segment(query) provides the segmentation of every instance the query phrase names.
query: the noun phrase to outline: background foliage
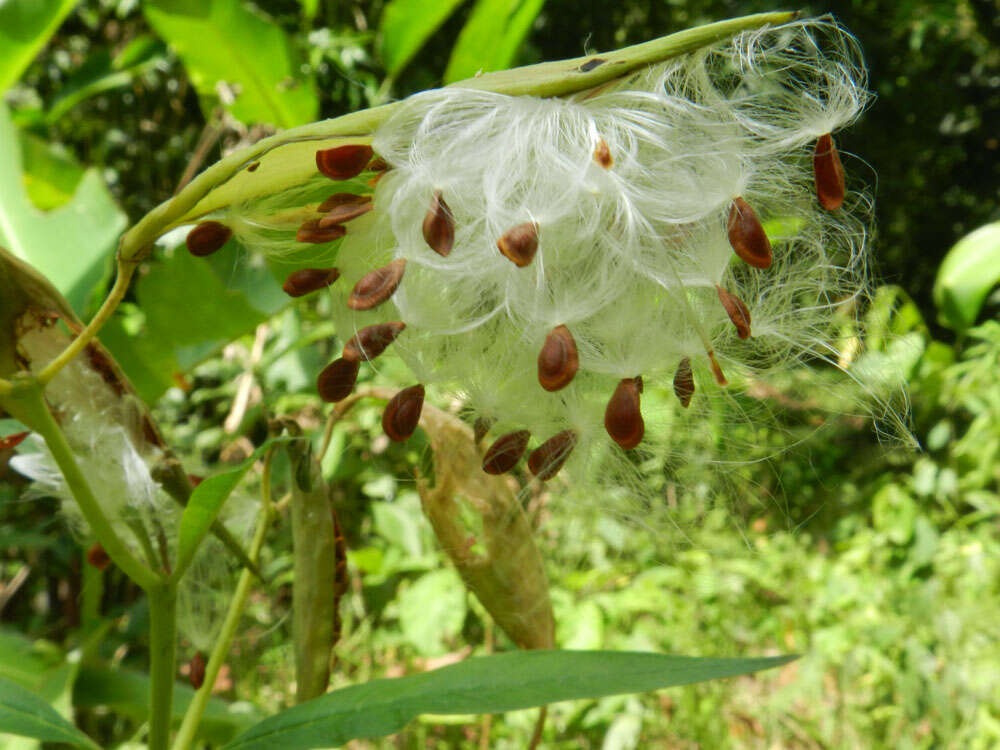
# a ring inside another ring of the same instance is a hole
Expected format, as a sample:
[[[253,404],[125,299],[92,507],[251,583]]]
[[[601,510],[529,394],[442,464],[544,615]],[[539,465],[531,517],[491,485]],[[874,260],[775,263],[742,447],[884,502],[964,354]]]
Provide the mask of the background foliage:
[[[875,185],[878,220],[874,249],[883,286],[868,314],[874,339],[862,367],[875,381],[907,384],[919,453],[877,442],[870,421],[848,415],[826,421],[820,440],[800,441],[817,430],[825,396],[820,388],[804,399],[793,378],[755,396],[778,416],[769,429],[742,427],[765,460],[695,470],[665,488],[679,531],[654,536],[599,512],[585,518],[544,494],[529,504],[551,576],[561,647],[653,650],[713,656],[800,652],[805,658],[774,673],[659,693],[555,705],[548,735],[552,747],[993,747],[1000,741],[1000,337],[996,294],[962,326],[935,305],[932,288],[944,255],[964,234],[1000,218],[1000,13],[995,0],[841,0],[806,12],[832,12],[859,37],[870,65],[875,102],[859,124],[839,138],[851,177]],[[540,0],[393,2],[192,0],[0,1],[0,154],[0,242],[41,266],[84,314],[103,296],[116,235],[222,153],[279,128],[346,112],[493,68],[614,48],[709,20],[779,7],[772,2]],[[264,439],[265,413],[294,413],[305,425],[320,423],[311,378],[337,347],[321,301],[289,307],[272,272],[230,249],[196,264],[173,236],[147,263],[120,313],[102,335],[198,474],[244,459]],[[335,483],[348,538],[352,579],[335,685],[413,672],[506,644],[448,567],[420,512],[411,472],[428,461],[426,442],[389,446],[379,430],[377,408],[360,406],[338,428],[322,471]],[[29,685],[64,713],[74,710],[90,735],[121,741],[143,720],[144,600],[113,571],[99,583],[46,497],[23,502],[23,483],[0,456],[0,676]],[[271,538],[264,559],[277,584],[255,595],[207,729],[215,741],[283,706],[292,677],[288,633],[290,541],[285,530]],[[488,725],[473,717],[424,717],[399,736],[401,746],[474,747],[487,732],[491,747],[522,747],[534,717],[522,711]],[[979,243],[973,254],[978,279],[997,279],[998,250]]]

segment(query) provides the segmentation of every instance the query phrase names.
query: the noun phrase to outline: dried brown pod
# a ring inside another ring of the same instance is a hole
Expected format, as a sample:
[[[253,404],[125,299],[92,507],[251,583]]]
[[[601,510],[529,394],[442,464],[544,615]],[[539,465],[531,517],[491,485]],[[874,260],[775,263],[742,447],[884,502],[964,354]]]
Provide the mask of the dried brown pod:
[[[200,689],[204,682],[206,670],[206,660],[204,655],[201,651],[197,651],[192,657],[188,664],[189,674],[189,681],[192,687],[196,690]]]
[[[454,245],[454,217],[449,207],[442,197],[442,191],[438,190],[433,193],[428,210],[423,221],[422,230],[425,241],[438,254],[445,257],[449,255]]]
[[[398,321],[371,325],[361,329],[348,341],[343,350],[344,358],[356,361],[363,359],[370,360],[374,359],[386,349],[406,327],[405,323]]]
[[[674,391],[683,408],[688,407],[695,391],[695,386],[690,359],[685,356],[680,362],[673,378],[673,385]]]
[[[91,546],[87,553],[87,562],[92,566],[100,571],[106,570],[111,563],[111,559],[104,548],[100,543],[96,543]]]
[[[574,430],[570,429],[561,432],[550,438],[539,446],[529,455],[528,462],[529,470],[540,480],[545,481],[555,476],[565,463],[576,444],[577,434]]]
[[[296,241],[304,243],[320,244],[333,241],[342,237],[346,234],[346,229],[341,225],[337,224],[330,226],[321,228],[319,225],[319,220],[309,220],[302,224],[296,234]]]
[[[636,447],[644,436],[644,421],[641,414],[640,403],[640,395],[643,389],[641,376],[634,378],[625,378],[620,381],[606,407],[604,422],[606,430],[611,438],[621,447],[627,450]]]
[[[341,276],[337,268],[307,268],[292,272],[286,279],[282,287],[286,294],[292,297],[300,297],[333,284]]]
[[[735,326],[740,339],[746,339],[750,337],[751,333],[751,318],[749,310],[746,305],[740,298],[724,289],[720,286],[716,285],[717,292],[720,300],[728,315]]]
[[[335,402],[346,398],[352,391],[357,380],[360,364],[357,359],[339,358],[322,370],[317,379],[317,390],[321,399],[326,402]]]
[[[714,351],[709,350],[707,354],[710,362],[710,366],[717,384],[722,387],[728,386],[728,381],[723,372],[715,356]]]
[[[493,418],[479,416],[475,421],[474,426],[474,443],[480,443],[489,431],[496,420]]]
[[[607,143],[603,138],[598,138],[598,142],[595,148],[593,155],[595,162],[605,169],[611,169],[614,163],[614,161]]]
[[[757,215],[751,206],[742,197],[738,197],[733,200],[728,217],[728,239],[737,256],[753,267],[766,270],[771,264],[773,259],[770,242]]]
[[[840,208],[843,203],[846,190],[844,169],[834,140],[831,134],[825,134],[818,139],[814,151],[813,160],[815,185],[818,201],[825,210],[832,211]]]
[[[232,235],[231,229],[223,223],[213,220],[200,222],[189,232],[186,238],[186,246],[191,254],[198,257],[204,257],[214,253],[223,247]]]
[[[560,390],[570,383],[578,370],[579,362],[577,346],[571,333],[565,325],[559,325],[549,332],[541,349],[537,361],[539,382],[544,389],[550,392]]]
[[[385,433],[390,439],[396,442],[402,442],[408,439],[413,433],[418,425],[425,397],[425,390],[423,385],[419,384],[401,390],[389,401],[383,413],[382,420],[382,426]]]
[[[519,267],[524,267],[531,263],[538,249],[539,225],[535,222],[529,221],[508,229],[497,242],[497,246],[501,253]]]
[[[525,429],[508,433],[500,437],[487,449],[482,462],[482,469],[486,474],[497,475],[505,473],[513,469],[525,452],[531,433]]]
[[[369,145],[353,144],[316,151],[316,162],[318,170],[327,177],[334,180],[347,180],[360,174],[371,160],[374,152]]]
[[[390,298],[399,286],[405,272],[406,260],[401,258],[393,261],[381,268],[371,271],[360,279],[355,285],[346,303],[351,310],[369,310],[381,304]]]
[[[343,200],[327,210],[317,226],[324,228],[350,221],[359,217],[372,210],[374,206],[371,196],[353,196],[358,200]],[[328,198],[321,206],[325,205],[331,202]]]

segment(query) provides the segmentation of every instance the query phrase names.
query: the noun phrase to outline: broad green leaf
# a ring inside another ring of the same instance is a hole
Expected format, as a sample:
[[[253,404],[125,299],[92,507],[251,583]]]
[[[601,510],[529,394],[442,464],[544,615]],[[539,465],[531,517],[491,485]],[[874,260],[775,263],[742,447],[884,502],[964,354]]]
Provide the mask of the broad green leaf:
[[[405,638],[422,654],[430,656],[444,654],[447,650],[446,641],[454,638],[460,633],[467,611],[465,586],[453,568],[447,567],[424,574],[410,585],[398,598],[398,609],[400,624]]]
[[[481,72],[500,70],[511,66],[519,48],[528,34],[535,19],[543,7],[545,0],[479,0],[455,44],[444,76],[445,84],[472,77]]]
[[[147,721],[149,710],[150,678],[145,674],[131,670],[83,665],[74,688],[73,702],[76,707],[82,709],[104,708],[128,717],[137,722]],[[226,742],[260,720],[260,713],[247,703],[230,705],[215,697],[209,699],[205,713],[198,729],[198,736],[216,745]],[[181,720],[195,693],[188,685],[175,684],[172,713],[176,722]]]
[[[97,745],[60,715],[52,706],[31,692],[11,681],[0,677],[0,733],[6,733],[53,742],[67,743],[77,747],[97,748]]]
[[[258,122],[269,123],[283,129],[314,121],[318,113],[318,101],[314,80],[302,74],[288,39],[279,26],[251,9],[238,0],[148,0],[141,5],[150,25],[179,55],[191,80],[202,99],[206,117],[219,99],[218,90],[220,83],[234,90],[236,100],[225,106],[235,118],[245,123]]]
[[[23,170],[22,179],[26,193],[34,206],[43,211],[50,211],[61,207],[71,200],[85,174],[85,170],[72,155],[58,145],[49,143],[36,136],[21,130],[19,136]]]
[[[381,57],[390,76],[395,76],[402,70],[416,53],[464,0],[438,0],[431,2],[424,0],[391,0],[385,8],[380,24],[381,38]]]
[[[208,532],[226,500],[252,466],[273,443],[286,441],[284,439],[272,439],[265,442],[245,461],[236,467],[204,479],[193,491],[183,512],[179,526],[177,562],[175,576],[180,577],[191,561],[198,547]]]
[[[963,330],[973,325],[989,293],[1000,281],[1000,222],[995,222],[979,228],[958,241],[947,254],[939,269],[933,292],[942,323],[957,330]]]
[[[292,750],[334,747],[356,738],[376,738],[397,732],[419,714],[465,714],[500,713],[567,700],[599,698],[612,695],[641,692],[748,673],[789,663],[795,656],[740,659],[697,658],[633,652],[587,651],[519,651],[469,659],[437,670],[396,679],[382,679],[337,690],[262,721],[226,746],[227,750]]]
[[[0,188],[0,244],[16,256],[28,262],[45,275],[68,300],[77,312],[82,312],[89,294],[100,277],[105,263],[113,255],[118,237],[126,223],[126,218],[113,201],[97,170],[87,170],[70,201],[57,210],[43,213],[31,203],[24,188],[22,160],[17,131],[5,106],[0,102]]]
[[[65,657],[63,653],[57,646],[43,641],[33,642],[20,633],[5,629],[0,629],[0,679],[10,680],[37,693],[44,682],[47,673],[61,664]]]
[[[77,0],[0,0],[0,95],[21,77],[21,75],[75,5]]]

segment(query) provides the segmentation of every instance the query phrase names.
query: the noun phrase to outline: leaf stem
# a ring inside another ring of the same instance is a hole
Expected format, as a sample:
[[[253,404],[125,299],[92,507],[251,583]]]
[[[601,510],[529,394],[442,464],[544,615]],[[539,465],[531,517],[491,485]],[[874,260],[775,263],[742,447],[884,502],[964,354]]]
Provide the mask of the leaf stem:
[[[83,350],[96,336],[105,323],[109,320],[126,294],[137,263],[133,261],[127,261],[119,257],[117,265],[118,273],[111,291],[94,317],[66,348],[63,352],[45,366],[37,376],[38,381],[44,386],[51,382],[55,375]]]
[[[187,710],[171,750],[187,750],[195,740],[197,729],[212,693],[218,674],[229,651],[251,590],[254,576],[249,569],[243,568],[219,635],[214,645],[207,664],[203,684],[197,691]],[[270,480],[272,459],[274,452],[273,447],[265,457],[262,478],[262,503],[257,527],[249,551],[250,558],[256,565],[267,532],[273,522],[275,514],[271,500]]]
[[[150,726],[148,740],[149,750],[166,750],[169,746],[172,715],[176,650],[176,586],[172,581],[150,587],[147,591],[150,619],[150,669],[151,681],[150,704]]]

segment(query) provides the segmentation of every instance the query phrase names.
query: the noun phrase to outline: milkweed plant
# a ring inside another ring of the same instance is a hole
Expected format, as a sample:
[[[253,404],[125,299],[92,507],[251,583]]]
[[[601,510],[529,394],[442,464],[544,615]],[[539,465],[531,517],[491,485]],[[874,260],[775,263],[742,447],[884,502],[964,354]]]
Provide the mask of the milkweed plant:
[[[829,18],[797,20],[792,14],[764,14],[711,24],[620,51],[482,76],[380,107],[286,131],[224,158],[126,232],[120,244],[117,281],[103,307],[85,327],[38,272],[4,254],[0,405],[29,428],[11,464],[42,492],[60,497],[64,513],[90,547],[93,565],[115,564],[150,595],[152,684],[149,746],[169,744],[178,598],[200,653],[188,670],[200,687],[173,744],[189,748],[255,576],[263,536],[278,514],[270,497],[270,462],[276,450],[288,450],[296,471],[291,496],[295,550],[294,630],[299,701],[326,693],[331,649],[339,632],[338,598],[345,588],[343,535],[308,437],[288,419],[273,419],[272,438],[244,467],[194,485],[118,366],[94,338],[126,293],[134,270],[164,232],[187,226],[186,248],[197,257],[210,255],[234,238],[245,251],[293,267],[282,288],[292,297],[327,294],[343,352],[316,375],[317,398],[331,404],[328,428],[362,397],[385,401],[381,427],[391,441],[405,441],[421,426],[430,435],[436,483],[419,482],[424,511],[464,582],[516,644],[526,649],[554,648],[554,625],[543,565],[517,495],[540,482],[598,505],[640,499],[651,517],[665,513],[647,472],[679,460],[692,429],[721,399],[803,361],[824,361],[848,372],[838,344],[837,321],[858,311],[867,293],[871,197],[844,172],[836,134],[859,118],[868,101],[865,67],[855,38]],[[391,355],[404,361],[412,377],[400,390],[356,387],[360,371]],[[227,499],[247,467],[264,461],[264,501]],[[207,607],[200,590],[237,588],[229,608]],[[675,404],[644,403],[645,386],[667,386]]]

